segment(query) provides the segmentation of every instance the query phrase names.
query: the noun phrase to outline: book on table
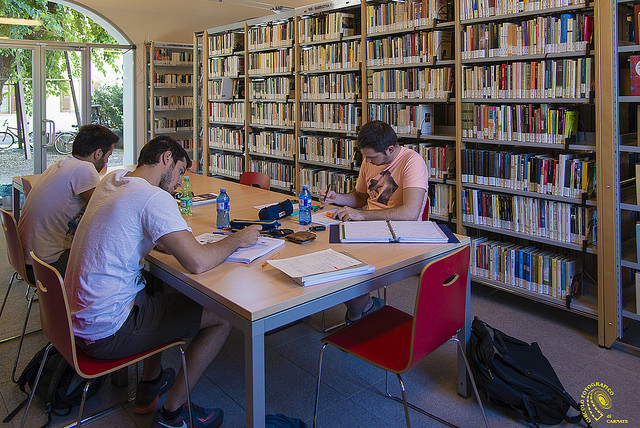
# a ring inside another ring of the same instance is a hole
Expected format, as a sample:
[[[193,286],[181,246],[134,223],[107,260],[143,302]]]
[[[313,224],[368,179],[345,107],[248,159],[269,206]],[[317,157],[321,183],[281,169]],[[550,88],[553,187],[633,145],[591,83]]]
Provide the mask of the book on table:
[[[375,266],[370,265],[344,252],[338,252],[332,249],[325,250],[298,256],[282,259],[268,260],[267,263],[278,269],[291,278],[301,286],[309,286],[362,275],[375,272]]]
[[[239,248],[224,260],[227,261],[245,263],[249,263],[283,245],[285,240],[266,237],[259,237],[256,243],[249,247]],[[216,242],[226,238],[228,235],[220,234],[205,233],[196,237],[197,241],[203,244]]]
[[[387,221],[369,221],[345,222],[340,225],[340,241],[344,243],[390,242],[403,243],[447,243],[449,238],[436,223],[428,221]]]
[[[213,193],[207,193],[203,194],[193,195],[192,204],[193,206],[200,205],[215,202],[216,202],[217,198],[217,194]]]

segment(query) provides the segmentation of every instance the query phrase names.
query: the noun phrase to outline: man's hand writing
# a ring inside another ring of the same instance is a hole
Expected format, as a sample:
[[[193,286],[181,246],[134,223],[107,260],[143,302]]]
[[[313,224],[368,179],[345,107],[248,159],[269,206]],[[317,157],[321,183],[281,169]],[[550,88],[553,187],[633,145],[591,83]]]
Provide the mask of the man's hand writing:
[[[320,200],[322,203],[327,204],[335,203],[336,201],[337,194],[335,191],[322,189],[319,192]]]
[[[345,206],[336,210],[333,217],[342,221],[357,220],[365,220],[362,210],[356,209],[349,207]]]
[[[233,235],[238,241],[238,247],[247,247],[251,246],[255,244],[259,236],[259,232],[262,230],[262,226],[258,225],[251,225],[237,232]]]

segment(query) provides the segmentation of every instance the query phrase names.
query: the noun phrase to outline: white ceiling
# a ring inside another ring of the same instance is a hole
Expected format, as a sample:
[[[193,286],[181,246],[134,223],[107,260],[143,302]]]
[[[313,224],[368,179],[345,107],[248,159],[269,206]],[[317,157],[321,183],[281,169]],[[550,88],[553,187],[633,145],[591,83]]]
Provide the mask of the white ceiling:
[[[146,41],[178,42],[192,43],[193,32],[245,20],[251,18],[271,15],[271,11],[262,9],[209,0],[106,0],[76,0],[72,2],[86,7],[105,18],[118,28],[135,44],[140,44]],[[261,2],[290,7],[297,7],[317,3],[319,0],[256,0]],[[232,2],[240,0],[228,0]]]

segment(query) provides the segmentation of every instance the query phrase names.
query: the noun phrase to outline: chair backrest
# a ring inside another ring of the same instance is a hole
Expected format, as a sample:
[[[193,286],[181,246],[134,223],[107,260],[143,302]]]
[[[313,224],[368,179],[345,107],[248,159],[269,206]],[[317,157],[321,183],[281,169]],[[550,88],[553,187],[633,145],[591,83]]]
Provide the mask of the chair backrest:
[[[261,189],[270,190],[270,179],[268,175],[260,172],[256,172],[246,171],[241,174],[239,182],[240,184],[260,187]]]
[[[429,196],[428,198],[427,196],[427,201],[424,208],[422,215],[422,221],[428,221],[429,219],[430,200]]]
[[[79,373],[83,372],[78,367],[70,312],[62,278],[57,270],[37,257],[32,250],[33,267],[37,290],[42,331],[53,345],[74,368]]]
[[[407,369],[412,367],[428,354],[448,340],[460,329],[464,327],[466,303],[467,284],[470,254],[470,247],[466,246],[428,264],[422,271],[415,305],[412,334],[411,353]]]
[[[1,221],[6,241],[8,261],[17,273],[28,283],[30,283],[27,276],[22,242],[19,235],[16,221],[12,214],[0,208],[1,216]]]

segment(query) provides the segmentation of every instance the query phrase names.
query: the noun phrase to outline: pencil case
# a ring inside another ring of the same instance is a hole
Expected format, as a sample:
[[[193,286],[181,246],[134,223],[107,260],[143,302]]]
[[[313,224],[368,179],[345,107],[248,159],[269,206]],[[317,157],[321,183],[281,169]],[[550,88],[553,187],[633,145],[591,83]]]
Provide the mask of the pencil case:
[[[240,230],[248,226],[255,225],[261,225],[263,231],[273,230],[279,227],[280,223],[276,220],[248,220],[234,219],[230,221],[230,228],[233,230]]]

